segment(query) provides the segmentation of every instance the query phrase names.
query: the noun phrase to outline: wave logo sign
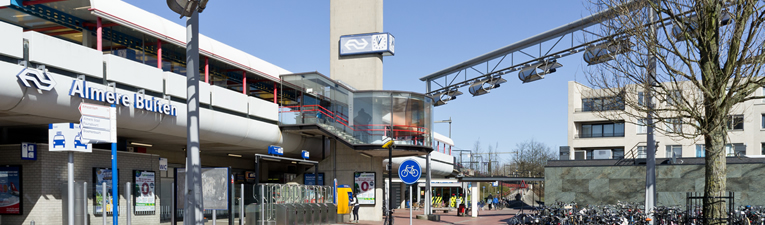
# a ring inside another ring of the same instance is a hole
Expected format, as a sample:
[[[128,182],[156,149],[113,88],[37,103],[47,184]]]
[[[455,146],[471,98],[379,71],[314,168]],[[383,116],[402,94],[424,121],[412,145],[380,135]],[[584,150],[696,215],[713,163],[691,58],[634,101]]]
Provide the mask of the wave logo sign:
[[[33,83],[36,88],[42,90],[47,91],[51,91],[55,87],[56,83],[47,72],[45,69],[40,69],[26,68],[16,75],[18,79],[25,87],[32,87],[30,83]]]

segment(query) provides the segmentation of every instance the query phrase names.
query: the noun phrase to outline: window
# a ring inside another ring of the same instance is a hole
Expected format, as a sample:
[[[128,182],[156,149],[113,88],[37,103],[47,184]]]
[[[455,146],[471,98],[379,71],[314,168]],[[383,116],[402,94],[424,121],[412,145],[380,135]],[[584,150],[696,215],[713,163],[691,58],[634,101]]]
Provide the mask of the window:
[[[646,158],[647,155],[646,150],[646,146],[638,146],[637,149],[637,158]]]
[[[765,143],[761,143],[761,155],[765,155]]]
[[[620,149],[622,148],[618,149],[614,149],[612,150],[613,152],[613,159],[624,159],[624,149]]]
[[[744,120],[744,116],[742,115],[732,115],[727,117],[727,126],[728,130],[743,130],[744,128],[744,123],[743,125]]]
[[[742,156],[746,154],[746,146],[742,143],[734,143],[732,144],[726,144],[725,147],[726,157],[734,157],[737,155],[738,155]]]
[[[682,133],[682,122],[681,118],[668,118],[666,122],[667,127],[666,131],[669,133]]]
[[[637,128],[636,133],[639,134],[646,134],[647,132],[647,128],[646,124],[647,120],[645,119],[638,119],[636,126]],[[764,116],[765,118],[765,115]]]
[[[624,123],[607,123],[603,124],[585,124],[581,125],[581,131],[580,138],[605,137],[624,137]]]
[[[760,115],[762,116],[761,119],[762,117],[761,121],[762,125],[761,126],[762,129],[765,129],[765,114]]]
[[[610,96],[612,97],[590,98],[586,98],[582,99],[582,111],[598,111],[619,110],[624,110],[625,105],[622,96]]]
[[[674,158],[681,158],[682,156],[682,146],[680,145],[669,145],[667,146],[666,147],[666,158],[673,158],[674,155]]]
[[[644,92],[638,92],[638,104],[641,106],[646,106],[645,103],[646,102],[645,99],[646,96],[645,96]]]
[[[696,147],[696,157],[705,157],[705,145],[703,144],[697,144]]]
[[[575,160],[585,160],[585,151],[575,151]]]
[[[682,102],[682,92],[679,90],[674,90],[676,91],[671,91],[668,94],[666,101],[668,105],[675,105]]]

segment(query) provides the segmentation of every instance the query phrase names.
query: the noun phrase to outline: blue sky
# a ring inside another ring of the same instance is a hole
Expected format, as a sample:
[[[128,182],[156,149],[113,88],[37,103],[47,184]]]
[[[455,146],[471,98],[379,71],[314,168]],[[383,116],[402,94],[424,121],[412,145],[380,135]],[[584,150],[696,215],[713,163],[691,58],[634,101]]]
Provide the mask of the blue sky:
[[[441,0],[385,0],[384,5],[384,31],[392,33],[396,38],[396,55],[384,57],[384,89],[425,92],[425,83],[418,78],[589,15],[588,2],[578,0],[536,1],[488,0],[473,1]],[[539,81],[522,85],[514,73],[506,78],[508,83],[486,95],[472,98],[464,87],[464,95],[446,105],[435,108],[434,120],[452,119],[452,137],[459,149],[472,149],[475,141],[480,139],[484,149],[489,145],[498,145],[500,151],[512,151],[517,143],[532,139],[544,143],[557,153],[558,146],[567,145],[567,82],[573,80],[586,83],[582,72],[583,62],[579,54],[559,60],[565,67]],[[250,0],[212,0],[200,18],[200,30],[203,34],[244,51],[293,72],[317,71],[329,76],[330,41],[329,32],[329,1],[305,0],[254,1]],[[164,1],[125,0],[139,7],[181,24],[186,22],[168,9]],[[449,132],[448,124],[434,124],[434,130],[446,136]],[[504,161],[511,156],[502,156]]]

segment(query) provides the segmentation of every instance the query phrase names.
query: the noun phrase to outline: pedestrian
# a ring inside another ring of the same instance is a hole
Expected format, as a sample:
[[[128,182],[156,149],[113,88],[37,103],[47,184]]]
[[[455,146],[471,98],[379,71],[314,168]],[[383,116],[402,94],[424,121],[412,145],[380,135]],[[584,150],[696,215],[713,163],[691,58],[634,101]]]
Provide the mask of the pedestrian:
[[[353,215],[353,219],[357,224],[359,219],[358,213],[359,209],[359,203],[357,199],[357,197],[353,197],[352,200],[351,204],[353,205],[353,210],[352,208]]]

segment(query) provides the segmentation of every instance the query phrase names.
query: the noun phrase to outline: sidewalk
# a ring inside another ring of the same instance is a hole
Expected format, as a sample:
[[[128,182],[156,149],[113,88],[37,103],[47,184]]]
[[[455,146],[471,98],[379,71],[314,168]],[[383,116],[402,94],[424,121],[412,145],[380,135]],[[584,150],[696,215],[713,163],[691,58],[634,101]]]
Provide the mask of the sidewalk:
[[[413,217],[412,224],[424,225],[437,224],[455,224],[478,225],[503,224],[507,224],[508,219],[514,216],[519,210],[509,209],[505,209],[501,210],[485,210],[479,211],[479,215],[477,218],[469,217],[461,217],[456,215],[456,211],[452,211],[452,213],[448,213],[439,212],[434,214],[442,216],[440,222],[416,219],[416,215],[424,214],[422,210],[417,210],[413,211]],[[394,225],[409,225],[409,209],[397,209],[394,213]],[[358,224],[360,225],[382,225],[383,221],[366,221],[360,220]],[[358,223],[345,223],[348,224],[356,224]],[[363,215],[358,215],[362,218],[363,218]]]

